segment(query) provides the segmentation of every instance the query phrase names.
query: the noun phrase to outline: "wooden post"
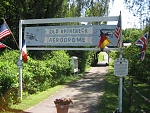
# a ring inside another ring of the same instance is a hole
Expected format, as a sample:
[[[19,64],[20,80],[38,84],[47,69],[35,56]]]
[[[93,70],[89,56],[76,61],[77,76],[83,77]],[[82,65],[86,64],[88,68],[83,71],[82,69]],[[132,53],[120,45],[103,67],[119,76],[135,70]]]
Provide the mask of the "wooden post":
[[[131,106],[131,102],[132,98],[131,100],[132,96],[132,92],[133,82],[133,78],[130,83],[129,93],[128,100],[128,110],[129,110]]]

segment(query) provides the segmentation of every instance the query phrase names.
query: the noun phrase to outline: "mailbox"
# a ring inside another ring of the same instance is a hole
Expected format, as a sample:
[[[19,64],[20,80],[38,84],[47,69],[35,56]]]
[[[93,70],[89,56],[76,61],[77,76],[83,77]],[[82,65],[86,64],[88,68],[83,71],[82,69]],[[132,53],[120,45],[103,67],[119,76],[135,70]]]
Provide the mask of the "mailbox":
[[[73,68],[73,72],[75,73],[78,72],[78,57],[74,56],[72,56],[71,59],[70,63]]]

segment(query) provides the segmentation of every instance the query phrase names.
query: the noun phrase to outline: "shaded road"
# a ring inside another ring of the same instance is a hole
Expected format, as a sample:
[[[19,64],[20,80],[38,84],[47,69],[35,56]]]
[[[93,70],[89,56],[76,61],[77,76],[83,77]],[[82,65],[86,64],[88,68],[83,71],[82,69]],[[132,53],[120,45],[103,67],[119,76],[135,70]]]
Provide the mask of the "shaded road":
[[[74,104],[70,106],[69,111],[69,113],[98,113],[98,103],[102,96],[104,92],[103,93],[104,87],[104,83],[105,74],[107,73],[108,67],[103,65],[104,66],[100,65],[97,67],[91,67],[89,71],[86,73],[85,74],[82,79],[75,82],[73,82],[67,85],[61,90],[57,92],[53,95],[48,98],[37,105],[25,111],[24,113],[56,113],[56,109],[53,101],[57,98],[65,97],[69,97],[73,98],[73,100]],[[107,57],[105,57],[105,60],[100,64],[105,64],[107,60]]]

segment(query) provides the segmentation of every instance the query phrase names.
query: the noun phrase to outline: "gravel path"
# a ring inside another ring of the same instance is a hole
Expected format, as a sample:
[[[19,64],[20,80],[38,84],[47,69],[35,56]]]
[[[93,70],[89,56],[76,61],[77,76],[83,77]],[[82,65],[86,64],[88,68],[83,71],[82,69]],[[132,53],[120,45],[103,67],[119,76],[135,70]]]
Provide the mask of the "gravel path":
[[[53,95],[48,98],[37,105],[25,111],[24,113],[56,113],[56,109],[54,104],[53,102],[56,98],[65,97],[69,97],[73,98],[73,102],[74,102],[69,108],[69,113],[98,113],[98,103],[100,99],[104,92],[103,93],[104,87],[104,83],[105,74],[107,73],[108,67],[103,65],[106,63],[107,63],[107,57],[105,54],[104,61],[101,62],[102,65],[100,65],[97,67],[91,67],[90,69],[81,80],[79,80],[68,85],[61,90],[57,92]]]

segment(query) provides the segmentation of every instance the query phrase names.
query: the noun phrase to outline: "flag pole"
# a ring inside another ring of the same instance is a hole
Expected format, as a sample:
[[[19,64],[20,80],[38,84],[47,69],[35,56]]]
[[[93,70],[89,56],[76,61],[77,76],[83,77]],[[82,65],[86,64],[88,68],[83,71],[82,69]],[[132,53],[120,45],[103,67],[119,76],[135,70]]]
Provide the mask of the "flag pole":
[[[15,38],[8,25],[5,19],[3,17],[4,22],[9,30],[12,36],[15,41],[16,44],[19,50],[19,47],[16,40],[15,39]]]
[[[19,21],[19,50],[20,50],[19,60],[21,60],[22,61],[22,52],[21,51],[22,51],[22,20]],[[22,101],[22,93],[23,92],[22,89],[24,89],[22,88],[22,67],[19,68],[19,96],[21,101]],[[22,62],[21,62],[22,63]],[[21,64],[22,65],[22,64]]]
[[[119,113],[122,113],[122,89],[123,81],[123,77],[118,78],[120,79],[119,82]],[[121,23],[120,32],[120,44],[119,49],[120,55],[119,56],[121,60],[122,58],[122,21],[121,10],[120,12],[120,25]]]

